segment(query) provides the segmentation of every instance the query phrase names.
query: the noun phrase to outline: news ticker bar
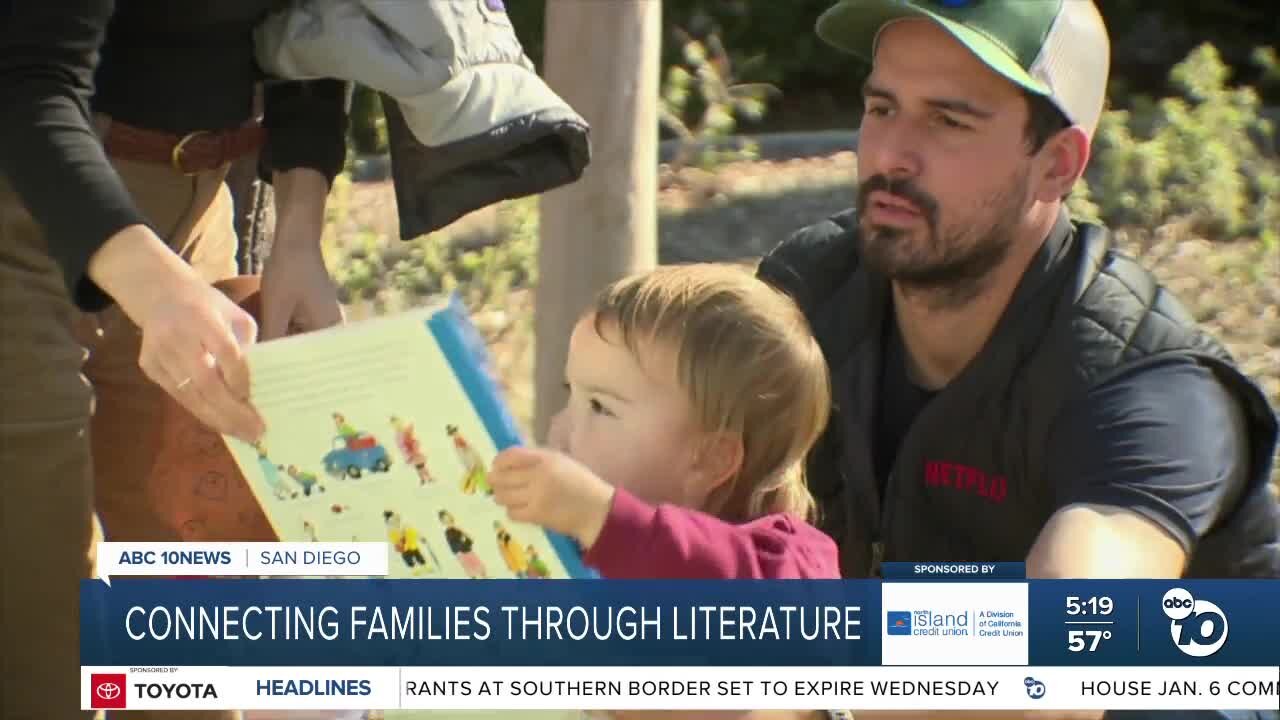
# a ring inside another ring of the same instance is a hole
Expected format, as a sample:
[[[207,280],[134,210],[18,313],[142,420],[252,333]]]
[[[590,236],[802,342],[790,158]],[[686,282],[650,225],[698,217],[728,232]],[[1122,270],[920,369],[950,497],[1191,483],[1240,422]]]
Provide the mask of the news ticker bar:
[[[789,667],[723,668],[689,667],[497,667],[479,668],[413,667],[383,668],[353,667],[230,667],[82,668],[81,709],[198,710],[625,710],[806,709],[969,710],[1273,710],[1280,705],[1280,667],[1089,667],[929,667],[861,668]]]

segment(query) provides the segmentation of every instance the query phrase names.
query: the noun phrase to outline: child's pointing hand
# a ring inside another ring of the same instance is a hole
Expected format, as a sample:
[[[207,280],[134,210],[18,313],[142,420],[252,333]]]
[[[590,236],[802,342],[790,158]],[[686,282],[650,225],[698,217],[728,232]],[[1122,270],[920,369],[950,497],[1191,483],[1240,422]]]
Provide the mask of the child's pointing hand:
[[[500,452],[495,459],[489,477],[495,501],[506,508],[512,521],[533,523],[574,538],[586,549],[590,548],[599,536],[609,513],[615,489],[590,470],[565,454],[551,450],[520,447],[513,447]]]

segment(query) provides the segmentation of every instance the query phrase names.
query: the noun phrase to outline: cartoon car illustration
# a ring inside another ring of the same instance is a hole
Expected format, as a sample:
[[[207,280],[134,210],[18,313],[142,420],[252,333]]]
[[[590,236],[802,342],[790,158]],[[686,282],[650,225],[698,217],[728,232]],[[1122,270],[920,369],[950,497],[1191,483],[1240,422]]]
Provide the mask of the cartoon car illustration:
[[[373,436],[366,434],[350,439],[337,435],[333,440],[333,449],[324,456],[323,463],[326,472],[335,477],[347,476],[354,479],[361,477],[363,471],[382,472],[388,471],[391,463],[387,450],[377,442]]]

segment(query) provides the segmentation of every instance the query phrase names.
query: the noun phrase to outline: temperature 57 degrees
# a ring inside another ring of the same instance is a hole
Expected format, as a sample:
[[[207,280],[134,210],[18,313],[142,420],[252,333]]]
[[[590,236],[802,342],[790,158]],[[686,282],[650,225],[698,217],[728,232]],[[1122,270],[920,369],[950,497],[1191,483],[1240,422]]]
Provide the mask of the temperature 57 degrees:
[[[1068,648],[1070,652],[1094,652],[1102,641],[1112,639],[1112,630],[1090,629],[1072,629],[1067,632]]]

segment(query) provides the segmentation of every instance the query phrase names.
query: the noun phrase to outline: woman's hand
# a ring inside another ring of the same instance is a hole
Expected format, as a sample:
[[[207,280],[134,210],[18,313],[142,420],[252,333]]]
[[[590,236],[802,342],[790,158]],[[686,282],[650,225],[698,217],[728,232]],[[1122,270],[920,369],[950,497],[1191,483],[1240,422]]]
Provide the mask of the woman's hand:
[[[252,316],[204,280],[146,226],[134,225],[114,234],[90,259],[88,276],[103,289],[141,331],[142,341],[138,362],[143,372],[197,418],[216,431],[254,443],[265,431],[263,420],[250,401],[250,374],[244,351],[256,340],[257,325]]]

